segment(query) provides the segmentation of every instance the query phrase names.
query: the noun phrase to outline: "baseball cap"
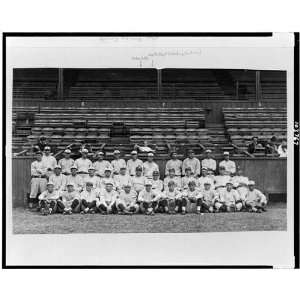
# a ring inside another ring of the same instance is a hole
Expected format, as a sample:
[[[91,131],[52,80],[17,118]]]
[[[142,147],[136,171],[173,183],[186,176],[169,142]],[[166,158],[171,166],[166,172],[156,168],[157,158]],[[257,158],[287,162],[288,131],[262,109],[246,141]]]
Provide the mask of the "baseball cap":
[[[73,186],[74,188],[74,183],[70,182],[66,184],[68,185],[66,186]]]
[[[111,168],[107,167],[107,169],[106,167],[104,171],[107,172],[105,171],[110,171],[111,172],[112,171]]]
[[[189,153],[194,153],[194,150],[193,149],[189,149],[188,152]]]
[[[113,185],[113,182],[112,181],[108,181],[104,184],[107,185]]]
[[[54,169],[61,169],[61,166],[60,165],[56,165],[55,164]]]
[[[137,151],[133,150],[132,152],[131,150],[131,155],[137,155]]]
[[[248,182],[248,185],[255,185],[255,181],[251,180]]]
[[[50,150],[52,149],[48,146],[47,146],[43,149],[46,150]]]
[[[168,186],[173,185],[175,185],[175,182],[172,180],[171,179],[168,183]]]
[[[159,171],[155,170],[153,172],[153,176],[154,174],[159,175]]]
[[[149,152],[148,155],[148,157],[151,157],[155,155],[151,152]]]
[[[95,170],[95,167],[91,166],[87,169],[90,170]]]
[[[202,170],[208,170],[208,168],[206,167],[202,167]]]
[[[195,180],[190,180],[188,183],[188,185],[192,185],[192,184],[196,185],[196,184]]]
[[[229,155],[229,153],[230,152],[226,151],[222,154],[225,155]]]
[[[40,151],[37,151],[36,154],[37,156],[39,154],[40,155],[44,154]]]
[[[120,154],[120,151],[118,150],[114,150],[113,154]]]
[[[86,185],[93,186],[93,182],[89,181],[88,182],[87,180]]]
[[[96,154],[99,155],[103,155],[105,154],[101,151],[100,151]]]
[[[141,166],[137,166],[136,169],[136,171],[142,171],[143,170]]]
[[[86,149],[82,149],[82,151],[80,152],[84,153],[88,153],[88,150]]]
[[[128,181],[125,185],[124,183],[124,187],[131,187],[131,185]]]
[[[187,170],[191,170],[191,167],[187,167],[186,166],[185,171]]]
[[[127,167],[125,166],[121,166],[120,169],[127,169]]]
[[[69,168],[72,169],[76,169],[78,168],[74,165],[73,165]]]
[[[205,180],[204,183],[204,185],[211,185],[211,181],[209,180]]]
[[[229,179],[226,183],[226,185],[229,184],[233,185],[232,184],[234,183],[230,180]]]
[[[152,187],[152,182],[148,180],[145,182],[145,187],[147,185],[151,185]]]
[[[209,149],[208,148],[205,152],[207,153],[211,153],[213,151]]]
[[[51,185],[54,186],[54,183],[49,181],[47,184],[47,186]]]
[[[69,149],[65,149],[64,153],[66,153],[70,154],[71,152],[71,150]]]
[[[173,168],[171,168],[167,171],[172,172],[170,171],[175,172],[175,169]]]

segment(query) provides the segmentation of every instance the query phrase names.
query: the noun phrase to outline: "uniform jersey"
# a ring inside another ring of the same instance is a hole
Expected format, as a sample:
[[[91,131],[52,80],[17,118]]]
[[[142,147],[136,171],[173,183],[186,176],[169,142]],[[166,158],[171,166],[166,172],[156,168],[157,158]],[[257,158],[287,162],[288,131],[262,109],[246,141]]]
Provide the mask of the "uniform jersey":
[[[126,206],[135,205],[136,203],[137,197],[137,193],[133,190],[131,189],[129,193],[126,193],[123,189],[120,193],[119,198],[117,202],[120,203],[124,204]]]
[[[195,200],[203,198],[203,196],[201,192],[198,188],[194,189],[193,191],[188,188],[189,189],[184,190],[182,194],[183,197],[189,199],[195,199]]]
[[[133,159],[129,159],[127,162],[127,169],[130,176],[135,176],[136,172],[136,169],[138,166],[143,167],[143,164],[142,160],[138,159],[134,160]]]
[[[85,159],[81,157],[81,158],[76,159],[74,164],[77,168],[78,173],[81,172],[88,173],[88,168],[92,166],[92,162],[87,158],[85,158]]]
[[[209,190],[203,189],[202,188],[201,192],[203,196],[203,203],[204,201],[207,205],[212,206],[217,198],[217,194],[211,187]]]
[[[159,199],[159,195],[156,191],[151,189],[150,192],[146,191],[146,189],[144,189],[139,193],[138,200],[141,202],[145,202],[149,203],[153,201],[157,201]]]
[[[158,171],[159,173],[159,168],[157,164],[155,162],[151,162],[147,161],[143,163],[143,173],[146,178],[151,179],[152,179],[153,175],[153,171]]]
[[[257,189],[255,189],[252,191],[248,190],[247,194],[246,192],[245,200],[247,204],[254,204],[259,202],[262,203],[266,203],[267,201],[265,196],[262,192]]]
[[[47,155],[43,155],[42,158],[42,160],[46,166],[47,170],[49,169],[53,170],[57,163],[57,162],[54,156],[50,155],[46,156]]]
[[[138,192],[142,191],[143,190],[145,186],[146,178],[143,176],[133,176],[131,179],[132,186],[135,191]]]
[[[105,189],[107,183],[112,183],[113,185],[113,189],[116,189],[116,185],[114,179],[110,178],[104,177],[100,179],[100,189],[103,190]]]
[[[195,157],[191,159],[189,158],[187,158],[183,161],[182,170],[183,175],[185,175],[185,169],[188,167],[190,167],[193,175],[196,176],[200,175],[200,171],[201,167],[200,161],[196,158]]]
[[[59,160],[58,165],[61,167],[62,173],[71,173],[71,168],[74,164],[74,160],[72,158],[66,159],[67,158],[63,158]]]
[[[74,185],[75,190],[80,191],[83,189],[84,183],[81,176],[80,176],[76,174],[75,176],[71,175],[67,176],[67,183],[73,183]]]
[[[44,161],[37,161],[37,160],[31,163],[31,176],[38,176],[45,175],[47,170],[47,166]]]
[[[97,196],[99,196],[96,190],[92,189],[90,192],[86,190],[82,191],[80,194],[80,199],[83,200],[87,201],[88,202],[96,201],[98,204],[99,200],[99,197]]]
[[[188,188],[188,184],[190,181],[194,181],[197,185],[197,179],[193,176],[185,176],[183,177],[182,177],[181,181],[181,185],[182,189],[186,189]]]
[[[87,182],[91,182],[93,183],[93,187],[94,189],[101,188],[101,184],[100,179],[99,177],[95,175],[93,176],[88,175],[88,176],[85,177],[83,181],[84,185],[85,188]]]
[[[181,176],[182,170],[182,161],[178,159],[175,160],[171,159],[167,161],[165,169],[165,176],[167,176],[169,175],[169,171],[170,169],[174,169],[175,171],[175,175],[177,176]]]
[[[181,192],[177,189],[175,187],[174,191],[170,191],[168,188],[162,192],[161,197],[161,198],[166,199],[173,201],[181,198],[182,196]]]
[[[119,198],[119,194],[114,190],[113,190],[109,192],[105,189],[101,191],[100,196],[100,204],[105,204],[106,206],[110,206],[114,204],[118,199]]]
[[[162,191],[164,186],[163,185],[163,181],[159,179],[156,180],[152,179],[152,189],[158,191],[156,192],[160,192]]]
[[[111,164],[110,162],[106,160],[101,160],[103,161],[97,161],[93,163],[93,167],[94,167],[96,171],[95,170],[95,174],[101,176],[99,177],[104,177],[105,168],[106,169],[110,168],[108,169],[112,170],[113,169]]]
[[[238,192],[236,190],[232,189],[229,191],[228,192],[226,188],[225,190],[221,191],[219,198],[219,200],[220,202],[225,204],[226,205],[235,205],[237,201],[241,200],[240,199]]]
[[[248,177],[242,176],[235,176],[232,178],[233,186],[235,187],[239,194],[242,201],[243,200],[244,202],[247,193],[249,189],[248,188],[248,181],[249,183]]]
[[[221,166],[225,168],[225,171],[231,174],[234,174],[236,171],[236,165],[234,161],[228,160],[229,161],[224,160],[219,163],[219,167],[221,167]]]
[[[204,183],[207,181],[209,181],[211,185],[212,190],[213,189],[215,188],[214,181],[211,177],[207,176],[203,177],[205,176],[200,176],[202,177],[198,178],[197,182],[197,186],[201,189],[204,189]]]
[[[54,201],[58,200],[60,195],[59,196],[59,192],[55,190],[51,193],[47,190],[43,192],[39,195],[39,200],[46,200],[48,202],[53,201],[54,199]]]
[[[113,167],[113,172],[117,173],[117,175],[120,171],[121,167],[123,167],[127,168],[126,163],[124,159],[115,159],[111,161],[112,169]]]
[[[182,185],[181,178],[182,177],[175,177],[171,178],[168,176],[169,177],[165,177],[164,180],[164,190],[167,190],[168,188],[168,184],[170,181],[174,181],[175,184],[175,188],[180,189],[181,189],[181,183]]]
[[[210,169],[214,171],[216,171],[216,161],[214,159],[210,158],[205,158],[207,159],[203,159],[201,162],[202,168],[204,168],[204,167],[208,169]]]
[[[65,175],[61,174],[57,176],[56,174],[52,174],[49,178],[49,182],[52,182],[54,185],[54,189],[57,190],[65,190],[67,181],[67,177]]]
[[[64,191],[61,195],[62,201],[66,208],[70,208],[73,201],[76,200],[80,200],[80,196],[78,192],[74,191],[72,192]]]
[[[123,189],[125,185],[131,185],[131,177],[128,175],[123,175],[119,174],[114,176],[114,180],[116,185],[116,188],[119,190]]]
[[[218,175],[214,177],[215,181],[215,187],[216,189],[220,187],[225,187],[227,182],[232,178],[228,175]]]

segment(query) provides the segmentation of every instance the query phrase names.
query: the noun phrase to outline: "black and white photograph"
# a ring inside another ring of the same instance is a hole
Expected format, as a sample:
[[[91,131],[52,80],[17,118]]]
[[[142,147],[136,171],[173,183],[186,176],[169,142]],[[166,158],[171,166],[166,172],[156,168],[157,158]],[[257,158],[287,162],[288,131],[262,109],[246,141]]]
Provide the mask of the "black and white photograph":
[[[229,39],[180,36],[162,37],[158,36],[103,36],[88,38],[64,37],[12,37],[7,39],[7,60],[8,64],[6,109],[8,132],[8,163],[11,181],[7,193],[6,205],[10,215],[9,235],[14,239],[40,238],[58,236],[61,241],[67,241],[68,237],[85,241],[85,236],[100,234],[103,239],[131,236],[170,235],[176,241],[176,234],[180,234],[181,242],[190,237],[220,236],[224,238],[227,251],[230,242],[225,238],[227,234],[238,234],[240,243],[249,234],[254,238],[258,234],[260,243],[264,244],[263,234],[283,235],[278,240],[286,249],[290,248],[293,207],[293,178],[287,174],[293,174],[293,135],[291,131],[293,125],[292,68],[293,35],[280,34],[264,38],[235,38]],[[279,251],[290,258],[290,250]],[[277,242],[276,238],[266,238],[265,241]]]

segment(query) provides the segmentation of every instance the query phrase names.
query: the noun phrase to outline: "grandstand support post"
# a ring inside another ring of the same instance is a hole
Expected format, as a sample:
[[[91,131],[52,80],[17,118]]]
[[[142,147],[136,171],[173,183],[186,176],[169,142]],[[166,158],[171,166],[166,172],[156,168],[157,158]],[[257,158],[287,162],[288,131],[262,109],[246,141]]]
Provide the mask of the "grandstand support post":
[[[260,107],[261,105],[261,90],[260,75],[260,71],[256,71],[256,101],[258,106]]]
[[[57,98],[60,100],[64,99],[63,98],[64,91],[63,93],[64,85],[63,68],[59,68],[58,71],[58,85]]]

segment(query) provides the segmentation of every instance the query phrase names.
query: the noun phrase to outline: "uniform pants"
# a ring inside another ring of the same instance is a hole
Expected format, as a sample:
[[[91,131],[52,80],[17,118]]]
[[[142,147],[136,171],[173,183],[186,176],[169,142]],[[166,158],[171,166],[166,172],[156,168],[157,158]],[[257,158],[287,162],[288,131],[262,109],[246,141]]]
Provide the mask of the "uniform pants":
[[[79,212],[80,210],[80,205],[79,205],[80,203],[78,199],[76,199],[72,201],[70,208],[71,208],[73,212]],[[59,213],[63,213],[65,208],[68,208],[63,202],[59,200],[58,202],[57,200],[57,212]]]
[[[157,201],[154,201],[150,202],[141,202],[140,207],[140,208],[142,212],[146,212],[147,210],[151,208],[154,209],[157,207],[158,203]]]
[[[115,206],[117,206],[118,211],[124,212],[125,211],[134,212],[132,213],[138,212],[139,208],[138,204],[134,204],[128,205],[127,206],[123,203],[119,203]]]
[[[115,203],[111,206],[109,206],[104,203],[100,203],[100,205],[98,207],[99,212],[102,213],[110,213],[114,214],[118,212],[118,209],[116,203]]]
[[[205,203],[207,202],[202,202],[201,207],[201,211],[205,212],[209,212],[212,206],[213,209],[213,204]]]
[[[87,208],[92,209],[96,209],[96,200],[94,200],[90,202],[87,201],[83,199],[81,202],[81,210],[83,210]]]
[[[57,208],[57,202],[54,200],[49,200],[51,201],[45,200],[40,200],[40,208],[52,208],[52,213],[55,213]]]
[[[47,179],[45,178],[32,178],[31,181],[31,185],[30,196],[28,197],[32,198],[36,198],[38,194],[44,192],[46,190],[47,186]]]

